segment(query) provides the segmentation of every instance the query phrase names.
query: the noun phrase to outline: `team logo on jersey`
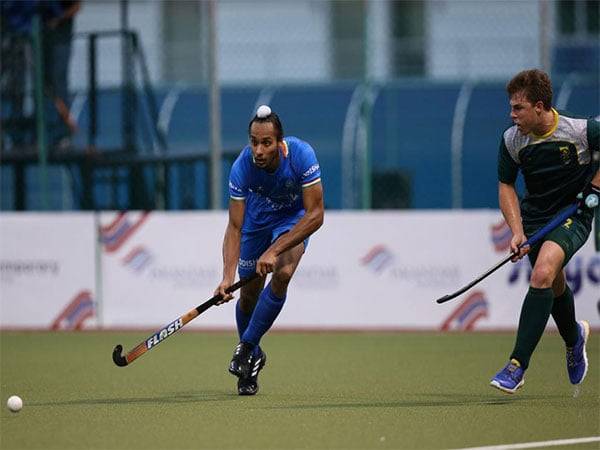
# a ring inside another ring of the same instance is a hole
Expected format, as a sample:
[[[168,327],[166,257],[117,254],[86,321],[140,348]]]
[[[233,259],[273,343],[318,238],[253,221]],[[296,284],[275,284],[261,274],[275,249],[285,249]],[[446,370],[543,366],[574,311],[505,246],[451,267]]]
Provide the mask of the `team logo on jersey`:
[[[288,189],[292,188],[294,183],[291,179],[286,179],[285,183],[285,187]]]
[[[314,164],[307,170],[302,174],[302,177],[305,178],[309,176],[315,172],[320,168],[319,164]]]
[[[253,268],[256,266],[256,259],[247,260],[239,258],[238,264],[240,268],[246,268],[244,269]]]
[[[560,146],[559,149],[563,163],[563,164],[567,165],[571,163],[569,147],[567,146]]]
[[[243,190],[239,187],[234,184],[230,181],[229,180],[229,185],[230,189],[231,189],[235,192],[239,194],[242,194],[243,192]]]

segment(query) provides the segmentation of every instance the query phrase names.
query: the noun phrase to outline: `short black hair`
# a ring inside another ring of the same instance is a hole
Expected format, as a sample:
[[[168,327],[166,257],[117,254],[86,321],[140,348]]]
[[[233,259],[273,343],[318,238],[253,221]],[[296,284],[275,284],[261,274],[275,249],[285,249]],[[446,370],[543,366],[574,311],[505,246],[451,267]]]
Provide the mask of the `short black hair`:
[[[254,122],[261,123],[265,123],[269,122],[272,123],[274,128],[275,128],[277,140],[282,142],[284,134],[283,128],[279,116],[275,112],[271,112],[270,114],[264,117],[259,118],[255,113],[254,117],[251,120],[248,126],[248,136],[252,135],[251,134],[251,127]]]
[[[538,69],[523,70],[513,77],[506,86],[506,90],[510,97],[519,92],[523,92],[526,98],[530,103],[534,104],[541,100],[545,110],[550,110],[552,106],[553,92],[551,81],[549,75],[545,72]]]

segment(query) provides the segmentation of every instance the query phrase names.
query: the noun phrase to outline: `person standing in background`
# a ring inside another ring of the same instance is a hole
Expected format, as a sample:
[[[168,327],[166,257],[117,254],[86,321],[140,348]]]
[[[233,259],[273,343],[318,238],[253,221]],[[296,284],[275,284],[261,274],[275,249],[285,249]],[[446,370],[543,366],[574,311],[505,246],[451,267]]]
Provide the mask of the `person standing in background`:
[[[44,33],[43,41],[44,47],[44,92],[51,102],[48,107],[48,113],[47,120],[50,146],[54,149],[63,150],[70,148],[71,143],[71,136],[75,133],[77,128],[72,118],[68,107],[69,101],[69,84],[68,79],[73,38],[74,20],[81,7],[81,0],[49,0],[41,3],[41,9]]]
[[[28,121],[25,110],[26,89],[28,78],[28,60],[30,56],[33,25],[33,19],[38,11],[38,0],[1,0],[0,5],[0,28],[1,44],[0,62],[1,72],[0,81],[2,129],[2,148],[13,148],[17,150],[26,145],[34,145],[35,126],[33,121]]]

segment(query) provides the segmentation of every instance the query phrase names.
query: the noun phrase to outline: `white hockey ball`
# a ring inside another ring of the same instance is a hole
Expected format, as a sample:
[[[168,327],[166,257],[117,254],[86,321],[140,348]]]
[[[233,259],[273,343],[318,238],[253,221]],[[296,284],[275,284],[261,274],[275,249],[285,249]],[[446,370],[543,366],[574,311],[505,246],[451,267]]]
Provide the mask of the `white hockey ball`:
[[[19,396],[14,395],[10,397],[9,397],[7,401],[7,405],[8,409],[12,412],[18,412],[22,409],[23,405],[23,401],[22,400]]]
[[[262,105],[257,108],[256,116],[259,118],[264,118],[271,114],[272,111],[270,107],[266,105]]]

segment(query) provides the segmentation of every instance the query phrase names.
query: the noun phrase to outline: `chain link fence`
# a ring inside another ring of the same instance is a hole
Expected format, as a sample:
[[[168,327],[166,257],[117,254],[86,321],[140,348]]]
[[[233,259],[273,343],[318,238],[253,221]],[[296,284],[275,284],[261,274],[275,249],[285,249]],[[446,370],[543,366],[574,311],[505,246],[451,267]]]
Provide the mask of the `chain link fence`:
[[[600,2],[583,0],[563,1],[527,0],[513,2],[457,0],[421,1],[261,1],[216,0],[217,70],[220,87],[224,179],[233,156],[246,144],[246,125],[257,105],[268,102],[282,117],[286,134],[299,136],[314,145],[323,167],[327,208],[438,208],[495,206],[495,153],[500,132],[509,118],[504,86],[509,78],[523,68],[543,67],[553,75],[557,105],[585,115],[598,115],[599,22]],[[160,179],[174,190],[192,175],[195,187],[162,202],[148,201],[150,207],[206,208],[209,195],[207,160],[210,153],[207,1],[84,1],[75,16],[68,55],[60,57],[68,76],[68,94],[62,95],[63,105],[47,112],[59,126],[67,125],[71,149],[80,153],[135,149],[131,157],[158,158],[199,156],[198,166],[167,170]],[[31,31],[14,32],[6,6],[20,2],[2,2],[2,154],[20,153],[25,142],[38,153],[39,136],[35,121],[35,69]],[[63,200],[50,202],[56,208],[79,208],[82,203],[67,199],[81,179],[72,179],[59,163],[60,181],[38,189]],[[21,176],[4,157],[1,172],[3,210],[15,208],[15,184]],[[130,175],[121,168],[107,171],[103,179],[119,179]],[[123,189],[118,185],[101,190],[118,199]],[[126,207],[130,203],[115,201],[98,203],[107,207]],[[38,175],[30,175],[28,185],[35,186]],[[20,202],[20,207],[29,208],[36,203]],[[466,187],[474,184],[480,188],[474,193]]]

